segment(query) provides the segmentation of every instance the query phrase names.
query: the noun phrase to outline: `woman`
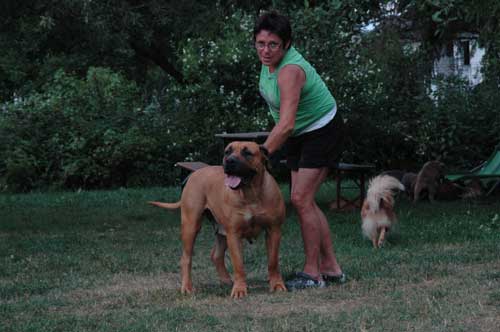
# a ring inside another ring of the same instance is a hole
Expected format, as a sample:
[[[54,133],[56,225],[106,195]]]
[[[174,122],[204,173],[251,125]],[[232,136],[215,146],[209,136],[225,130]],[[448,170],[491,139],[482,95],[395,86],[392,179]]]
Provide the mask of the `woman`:
[[[287,18],[275,12],[270,12],[259,17],[254,28],[254,41],[258,56],[262,64],[259,86],[260,93],[268,104],[270,112],[276,123],[262,147],[271,154],[286,143],[287,165],[291,170],[291,201],[298,213],[304,245],[305,263],[302,271],[295,274],[294,278],[285,283],[290,290],[314,287],[320,288],[329,283],[344,283],[346,278],[336,258],[326,217],[315,202],[315,195],[328,173],[329,167],[336,164],[342,151],[341,145],[343,121],[337,110],[335,99],[315,70],[291,45],[292,37],[291,25]]]

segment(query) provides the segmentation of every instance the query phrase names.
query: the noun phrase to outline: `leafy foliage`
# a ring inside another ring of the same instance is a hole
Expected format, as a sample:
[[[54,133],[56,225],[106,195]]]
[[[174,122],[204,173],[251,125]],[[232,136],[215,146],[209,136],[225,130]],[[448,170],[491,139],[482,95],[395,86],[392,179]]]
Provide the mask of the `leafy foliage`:
[[[489,86],[483,84],[475,89],[470,88],[467,84],[456,79],[441,79],[438,83],[436,104],[426,109],[422,109],[422,115],[418,124],[418,138],[419,146],[417,152],[432,159],[441,159],[449,165],[458,169],[467,169],[477,165],[488,157],[498,143],[498,134],[500,126],[500,118],[494,103],[500,102],[498,97]]]
[[[500,101],[497,93],[500,76],[499,6],[494,0],[471,4],[465,1],[406,1],[338,0],[326,2],[308,1],[186,1],[182,2],[149,0],[133,1],[63,1],[37,0],[29,4],[8,0],[1,3],[0,71],[0,189],[25,191],[37,188],[91,188],[174,183],[179,177],[172,164],[182,160],[200,160],[213,164],[219,164],[223,144],[215,139],[214,134],[224,132],[268,130],[272,125],[257,87],[260,66],[251,41],[254,20],[262,9],[276,8],[290,17],[294,28],[294,45],[313,64],[333,93],[349,130],[345,162],[375,163],[379,169],[396,168],[416,170],[428,159],[441,159],[454,169],[470,167],[487,158],[498,141],[500,122],[496,109]],[[473,89],[454,79],[431,81],[433,51],[463,27],[480,32],[480,40],[486,51],[482,84]],[[437,84],[439,93],[432,100],[429,88],[431,82]],[[389,6],[393,2],[401,15],[390,14]],[[376,23],[376,29],[367,32],[364,28],[369,23]]]
[[[6,186],[14,190],[29,190],[35,188],[51,186],[72,188],[85,187],[103,187],[129,184],[130,179],[151,160],[151,154],[155,147],[155,139],[148,136],[140,120],[144,116],[138,104],[140,100],[139,90],[135,83],[126,80],[121,76],[106,69],[90,68],[85,80],[81,80],[61,71],[57,72],[52,80],[46,84],[40,93],[34,93],[24,98],[6,104],[0,124],[1,154],[4,156],[1,167]]]

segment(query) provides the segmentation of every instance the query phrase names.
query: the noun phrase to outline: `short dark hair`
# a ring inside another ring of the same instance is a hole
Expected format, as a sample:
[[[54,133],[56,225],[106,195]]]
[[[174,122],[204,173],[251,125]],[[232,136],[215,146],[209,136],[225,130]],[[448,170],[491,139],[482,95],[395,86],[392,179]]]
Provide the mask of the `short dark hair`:
[[[290,41],[289,49],[291,44],[292,36],[292,32],[291,25],[289,19],[285,16],[280,14],[275,11],[271,11],[266,13],[265,13],[258,18],[255,24],[253,32],[253,37],[255,42],[257,34],[262,30],[265,30],[277,35],[283,42],[285,48]]]

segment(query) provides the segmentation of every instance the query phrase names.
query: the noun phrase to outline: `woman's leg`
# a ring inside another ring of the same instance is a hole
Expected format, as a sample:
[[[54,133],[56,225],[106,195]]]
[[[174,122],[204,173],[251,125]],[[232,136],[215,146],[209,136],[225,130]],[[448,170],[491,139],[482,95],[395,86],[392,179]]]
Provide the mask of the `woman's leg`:
[[[291,200],[298,213],[304,245],[305,257],[305,263],[302,271],[315,278],[319,278],[320,273],[337,274],[341,274],[341,269],[336,260],[331,239],[329,226],[326,217],[317,205],[315,201],[315,195],[328,173],[328,168],[302,168],[297,171],[292,171],[292,181]]]

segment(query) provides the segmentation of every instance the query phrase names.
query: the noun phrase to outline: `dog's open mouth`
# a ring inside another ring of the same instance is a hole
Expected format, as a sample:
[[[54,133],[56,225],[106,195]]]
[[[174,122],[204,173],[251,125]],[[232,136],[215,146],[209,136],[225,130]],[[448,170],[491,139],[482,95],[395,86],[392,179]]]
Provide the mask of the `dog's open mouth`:
[[[224,181],[225,185],[230,188],[232,189],[236,189],[243,183],[243,179],[241,177],[234,175],[225,174]]]
[[[223,160],[224,178],[224,184],[232,190],[236,190],[250,183],[256,174],[256,170],[252,169],[245,161],[242,161],[234,157],[228,157]]]

